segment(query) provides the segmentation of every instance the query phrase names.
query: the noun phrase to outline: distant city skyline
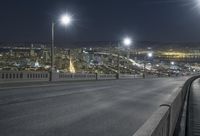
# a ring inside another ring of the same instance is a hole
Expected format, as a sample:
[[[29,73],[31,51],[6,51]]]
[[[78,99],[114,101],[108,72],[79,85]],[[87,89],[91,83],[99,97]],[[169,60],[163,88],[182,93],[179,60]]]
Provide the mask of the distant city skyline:
[[[132,43],[130,47],[133,48],[139,48],[144,49],[150,47],[151,47],[154,49],[158,48],[162,49],[169,49],[171,48],[176,49],[180,48],[182,49],[191,48],[200,49],[200,42],[168,42],[150,41],[134,41],[134,43]],[[57,42],[55,43],[55,47],[68,48],[72,48],[91,47],[117,47],[119,41],[77,41],[75,42]],[[50,48],[51,46],[51,42],[0,42],[0,47],[31,47],[31,45],[36,46],[34,47],[42,46],[40,45]]]
[[[176,41],[187,42],[200,42],[200,4],[195,0],[153,0],[125,0],[121,1],[109,0],[103,0],[99,1],[95,0],[55,0],[57,1],[39,0],[30,1],[24,0],[19,1],[17,0],[2,0],[0,7],[0,14],[1,18],[0,27],[0,42],[35,42],[33,41],[46,42],[51,41],[51,24],[52,20],[57,20],[59,15],[67,11],[72,14],[74,18],[73,24],[68,28],[64,28],[58,25],[55,31],[55,42],[60,43],[64,43],[80,41],[112,41],[121,40],[122,37],[129,35],[136,41],[151,41],[172,42]]]

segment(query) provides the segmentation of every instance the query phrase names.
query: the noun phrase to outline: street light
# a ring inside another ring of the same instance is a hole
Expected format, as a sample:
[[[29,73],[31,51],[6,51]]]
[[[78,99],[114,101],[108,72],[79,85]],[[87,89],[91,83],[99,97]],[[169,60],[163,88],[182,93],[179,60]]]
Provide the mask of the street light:
[[[118,42],[118,63],[117,61],[118,65],[118,71],[117,69],[118,74],[117,78],[119,79],[120,71],[120,52],[119,47],[121,46],[121,42],[122,42],[124,46],[129,47],[130,47],[130,46],[132,43],[132,39],[128,37],[125,37],[122,41]]]
[[[153,57],[153,53],[151,52],[150,51],[147,55],[149,59],[150,58]]]
[[[52,37],[51,52],[51,68],[50,81],[54,80],[53,79],[54,64],[54,41],[55,37],[54,39],[55,35],[55,31],[54,33],[55,29],[55,25],[58,23],[56,21],[56,24],[53,20],[51,27],[52,31]],[[72,21],[72,17],[68,14],[65,14],[61,16],[59,21],[60,21],[61,24],[65,26],[66,26],[70,25]]]
[[[70,15],[66,14],[65,14],[61,16],[60,20],[61,24],[66,25],[64,26],[70,25],[72,21],[72,17]]]
[[[143,78],[145,78],[146,72],[146,64],[147,58],[152,58],[153,56],[153,52],[148,52],[146,56],[145,54],[144,61],[143,74]]]
[[[124,38],[123,43],[124,45],[129,47],[131,45],[132,41],[129,37],[125,37],[127,38]]]

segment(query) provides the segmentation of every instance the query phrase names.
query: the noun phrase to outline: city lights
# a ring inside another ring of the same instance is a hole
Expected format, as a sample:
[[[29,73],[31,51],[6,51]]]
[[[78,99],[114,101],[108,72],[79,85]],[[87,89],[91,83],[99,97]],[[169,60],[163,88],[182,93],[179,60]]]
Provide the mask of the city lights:
[[[69,69],[70,73],[75,73],[75,68],[73,64],[71,58],[70,60],[70,64]]]
[[[0,125],[0,136],[27,136],[31,135],[46,136],[64,136],[68,135],[79,136],[124,136],[128,135],[137,136],[179,136],[200,135],[200,120],[199,116],[200,104],[200,0],[106,0],[31,0],[2,0],[0,6],[1,21],[0,30]]]

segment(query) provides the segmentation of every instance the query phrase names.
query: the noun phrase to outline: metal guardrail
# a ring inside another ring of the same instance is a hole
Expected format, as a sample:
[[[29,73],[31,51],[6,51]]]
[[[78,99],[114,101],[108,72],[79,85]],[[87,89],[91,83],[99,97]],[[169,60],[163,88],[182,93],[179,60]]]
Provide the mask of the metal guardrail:
[[[148,119],[142,127],[138,129],[138,131],[132,136],[173,136],[177,123],[185,101],[186,95],[189,90],[187,89],[189,89],[192,82],[200,76],[196,76],[187,80],[186,83],[175,92],[174,92],[169,100],[160,105],[159,109]]]

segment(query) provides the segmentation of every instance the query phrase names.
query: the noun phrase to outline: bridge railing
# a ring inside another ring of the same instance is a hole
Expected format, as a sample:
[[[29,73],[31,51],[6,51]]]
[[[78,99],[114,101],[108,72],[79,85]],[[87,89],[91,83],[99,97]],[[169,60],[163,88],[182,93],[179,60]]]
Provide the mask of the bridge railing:
[[[136,74],[120,74],[119,78],[122,79],[131,79],[138,78],[142,78],[142,75]]]
[[[47,72],[37,72],[21,71],[0,71],[0,82],[21,82],[36,81],[49,81],[49,73]]]
[[[184,104],[187,93],[189,91],[188,89],[193,81],[197,78],[199,77],[197,76],[195,76],[186,81],[186,83],[175,92],[172,95],[167,101],[160,105],[159,109],[146,121],[142,127],[138,129],[138,131],[132,136],[173,136],[177,123],[181,113],[182,108]]]
[[[53,80],[56,81],[62,81],[77,80],[96,80],[96,74],[77,74],[79,73],[74,74],[70,73],[54,73],[53,76]]]
[[[26,71],[0,71],[0,81],[1,83],[12,82],[28,82],[45,81],[50,81],[50,76],[51,74],[48,72],[44,72],[30,71],[32,72]],[[101,80],[116,79],[116,74],[89,74],[73,73],[75,74],[69,73],[56,73],[56,72],[52,74],[52,82],[53,81],[65,81],[82,80]]]
[[[115,74],[97,74],[97,78],[98,80],[102,80],[115,79],[117,78],[117,75]]]
[[[61,73],[57,74],[59,73],[54,73],[54,78],[52,78],[56,81],[61,81],[76,80],[103,80],[116,79],[116,74],[80,74],[76,73],[76,74],[65,73]]]
[[[49,72],[45,71],[39,71],[41,72],[33,71],[0,71],[0,82],[25,82],[50,81],[50,79],[53,81],[62,81],[79,80],[101,80],[116,79],[118,78],[116,74],[95,74],[77,73],[73,73],[75,74],[69,73],[59,73],[53,72],[51,75]],[[128,74],[120,74],[119,78],[122,79],[129,79],[142,78],[142,75],[135,75],[137,74],[132,75]]]

